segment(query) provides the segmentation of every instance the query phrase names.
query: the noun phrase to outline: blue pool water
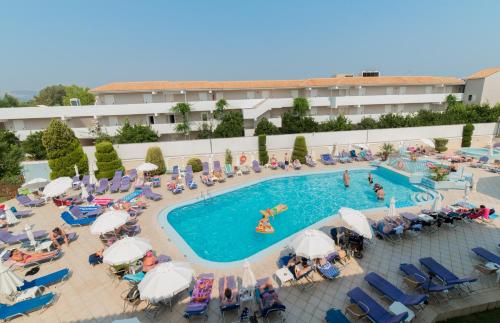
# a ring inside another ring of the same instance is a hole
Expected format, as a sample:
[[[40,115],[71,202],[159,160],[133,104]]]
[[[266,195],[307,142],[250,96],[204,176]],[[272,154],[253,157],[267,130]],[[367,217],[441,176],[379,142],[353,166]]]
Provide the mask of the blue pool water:
[[[478,158],[485,156],[489,157],[490,151],[488,148],[461,148],[460,151],[461,152],[466,155]],[[500,149],[493,149],[493,155],[492,157],[496,159],[500,159]]]
[[[25,179],[25,183],[33,179],[37,178],[41,178],[50,179],[50,169],[47,161],[42,161],[38,162],[27,162],[22,164],[23,171],[23,175]]]
[[[212,197],[206,200],[196,202],[165,211],[159,217],[167,217],[167,221],[190,248],[200,257],[206,260],[217,262],[227,262],[241,260],[250,256],[329,216],[336,214],[341,207],[349,207],[361,210],[387,206],[391,197],[395,195],[396,199],[409,205],[414,205],[411,198],[414,193],[422,191],[409,183],[407,177],[383,168],[379,168],[371,171],[375,182],[382,185],[386,193],[386,201],[378,201],[367,180],[368,169],[350,170],[351,188],[344,189],[341,171],[274,178]],[[261,217],[260,211],[281,203],[288,205],[288,210],[270,220],[275,230],[275,234],[259,234],[254,231]]]
[[[408,158],[402,158],[403,164],[404,166],[402,170],[409,173],[413,174],[415,173],[430,174],[430,171],[428,166],[427,165],[429,162],[436,165],[440,165],[439,164],[435,162],[422,159],[418,159],[414,161]],[[401,158],[390,158],[387,162],[387,164],[394,168],[399,169],[398,164],[398,163]]]

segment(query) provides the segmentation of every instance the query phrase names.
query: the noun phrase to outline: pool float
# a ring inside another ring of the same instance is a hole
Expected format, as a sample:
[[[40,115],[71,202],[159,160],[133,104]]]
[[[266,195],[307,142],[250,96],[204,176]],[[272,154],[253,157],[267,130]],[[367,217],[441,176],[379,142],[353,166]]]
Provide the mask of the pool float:
[[[246,155],[241,155],[240,158],[240,165],[246,164],[245,163],[247,159]]]
[[[274,216],[288,210],[288,209],[287,205],[283,204],[279,204],[274,207],[269,209],[269,208],[265,210],[261,210],[260,213],[265,217]]]
[[[271,234],[274,233],[275,230],[274,229],[268,222],[263,219],[262,218],[259,222],[259,224],[256,228],[256,232],[261,233],[267,234]]]

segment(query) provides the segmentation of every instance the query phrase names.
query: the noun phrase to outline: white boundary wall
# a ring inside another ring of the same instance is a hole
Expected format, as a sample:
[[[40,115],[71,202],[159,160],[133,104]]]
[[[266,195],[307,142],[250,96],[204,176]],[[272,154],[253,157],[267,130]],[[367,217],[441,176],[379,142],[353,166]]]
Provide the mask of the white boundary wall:
[[[331,132],[281,135],[267,136],[267,151],[288,151],[292,149],[295,138],[299,135],[305,136],[308,147],[318,152],[322,150],[328,151],[335,144],[344,149],[353,144],[367,144],[372,149],[376,151],[380,144],[388,142],[399,144],[400,141],[418,144],[420,139],[441,137],[451,139],[461,139],[463,125],[450,125],[446,126],[439,126],[381,129]],[[258,141],[256,136],[252,137],[240,137],[230,138],[158,142],[134,144],[125,144],[115,145],[118,154],[122,160],[143,160],[149,147],[156,146],[160,147],[167,162],[172,159],[188,158],[196,156],[204,158],[211,154],[223,155],[228,148],[233,152],[233,157],[242,152],[251,153],[256,153],[258,149]],[[482,144],[489,142],[494,134],[496,127],[496,123],[488,123],[484,124],[476,124],[473,136],[479,144],[479,138]],[[83,147],[90,160],[94,160],[95,146],[90,146]]]

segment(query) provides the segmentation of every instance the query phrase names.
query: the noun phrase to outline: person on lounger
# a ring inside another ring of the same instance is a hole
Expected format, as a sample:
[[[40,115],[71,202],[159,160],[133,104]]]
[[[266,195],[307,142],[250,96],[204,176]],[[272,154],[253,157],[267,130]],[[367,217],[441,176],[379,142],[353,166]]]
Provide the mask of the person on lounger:
[[[143,263],[142,270],[145,274],[146,273],[155,267],[157,263],[157,259],[154,255],[152,251],[148,251],[144,257],[142,261]]]
[[[52,242],[52,246],[57,249],[61,249],[62,244],[65,244],[69,246],[69,241],[68,236],[63,230],[58,227],[55,227],[50,234],[50,239]]]
[[[348,170],[345,170],[343,174],[343,180],[345,188],[348,188],[350,184],[350,176]]]
[[[227,276],[224,280],[224,286],[223,284],[224,294],[222,298],[222,305],[227,305],[235,303],[235,299],[236,291],[234,293],[233,290],[230,288],[226,286],[228,286],[227,281]]]
[[[40,252],[32,253],[24,252],[18,249],[13,249],[11,252],[10,259],[14,260],[13,261],[22,263],[33,262],[51,257],[55,257],[57,255],[58,251],[45,252]]]
[[[102,248],[90,255],[88,261],[90,265],[94,266],[103,262],[103,256],[104,248]]]
[[[289,164],[289,158],[287,152],[285,152],[284,159],[285,169],[288,170]]]

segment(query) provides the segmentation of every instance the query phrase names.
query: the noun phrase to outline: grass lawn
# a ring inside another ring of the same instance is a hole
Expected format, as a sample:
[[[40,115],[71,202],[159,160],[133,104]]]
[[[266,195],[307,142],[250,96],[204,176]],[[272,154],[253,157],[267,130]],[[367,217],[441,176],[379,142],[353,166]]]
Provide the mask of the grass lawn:
[[[500,308],[496,308],[496,309],[491,310],[472,314],[467,316],[459,317],[451,319],[444,321],[440,321],[443,323],[475,323],[479,322],[484,323],[489,323],[500,322]]]

